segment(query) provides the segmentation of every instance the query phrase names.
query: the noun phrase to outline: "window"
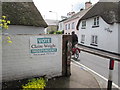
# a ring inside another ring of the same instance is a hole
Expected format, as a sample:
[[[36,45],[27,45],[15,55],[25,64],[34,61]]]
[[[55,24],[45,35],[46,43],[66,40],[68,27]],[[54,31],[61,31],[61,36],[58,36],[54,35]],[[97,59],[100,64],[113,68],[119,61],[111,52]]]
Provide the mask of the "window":
[[[70,29],[70,24],[68,24],[68,29]]]
[[[67,25],[66,23],[65,28],[67,31]]]
[[[96,18],[94,18],[94,26],[96,26]]]
[[[85,39],[85,35],[81,35],[81,43],[83,43],[84,45]]]
[[[92,27],[94,28],[95,27],[99,27],[99,17],[95,17],[94,19],[94,23]]]
[[[75,22],[72,22],[72,29],[75,29]]]
[[[80,29],[85,29],[86,27],[86,21],[84,21],[86,20],[82,21],[82,28]]]
[[[98,42],[98,36],[96,35],[92,35],[91,41],[91,45],[96,46],[97,46]]]

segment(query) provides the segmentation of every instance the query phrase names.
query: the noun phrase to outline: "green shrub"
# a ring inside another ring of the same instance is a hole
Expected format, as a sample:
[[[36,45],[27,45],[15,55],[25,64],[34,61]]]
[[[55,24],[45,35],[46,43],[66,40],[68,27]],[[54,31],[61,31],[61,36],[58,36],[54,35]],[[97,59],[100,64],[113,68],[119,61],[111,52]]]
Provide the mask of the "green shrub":
[[[8,29],[8,24],[10,24],[10,21],[8,21],[6,16],[2,16],[2,19],[0,19],[0,29],[4,29],[2,28],[7,29]]]
[[[56,32],[54,31],[50,31],[49,34],[54,34]]]
[[[64,34],[64,30],[60,31],[50,31],[49,34]]]
[[[62,32],[60,31],[56,31],[56,34],[62,34]]]
[[[46,82],[44,78],[34,78],[30,80],[29,81],[29,82],[21,87],[26,90],[26,89],[39,88],[41,90],[43,90],[45,87],[46,86]]]

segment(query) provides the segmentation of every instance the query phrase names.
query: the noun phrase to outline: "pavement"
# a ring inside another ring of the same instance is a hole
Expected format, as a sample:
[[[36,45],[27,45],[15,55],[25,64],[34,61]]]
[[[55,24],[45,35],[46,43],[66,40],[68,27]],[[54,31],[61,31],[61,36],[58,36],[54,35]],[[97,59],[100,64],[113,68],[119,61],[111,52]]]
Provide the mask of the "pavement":
[[[99,85],[97,81],[94,76],[87,71],[85,70],[81,67],[77,65],[73,62],[71,64],[71,76],[69,77],[64,77],[54,78],[48,81],[47,88],[80,88],[78,89],[82,88],[80,89],[90,88],[88,89],[90,90],[90,89],[93,90],[93,88],[97,90],[101,90]]]

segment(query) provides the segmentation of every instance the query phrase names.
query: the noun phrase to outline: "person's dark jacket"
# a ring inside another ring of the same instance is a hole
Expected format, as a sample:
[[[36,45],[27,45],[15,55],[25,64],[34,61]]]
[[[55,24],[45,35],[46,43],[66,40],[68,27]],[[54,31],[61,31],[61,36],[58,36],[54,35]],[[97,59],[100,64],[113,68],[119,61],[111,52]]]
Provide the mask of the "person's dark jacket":
[[[76,34],[72,34],[72,42],[73,46],[78,43],[78,38]]]

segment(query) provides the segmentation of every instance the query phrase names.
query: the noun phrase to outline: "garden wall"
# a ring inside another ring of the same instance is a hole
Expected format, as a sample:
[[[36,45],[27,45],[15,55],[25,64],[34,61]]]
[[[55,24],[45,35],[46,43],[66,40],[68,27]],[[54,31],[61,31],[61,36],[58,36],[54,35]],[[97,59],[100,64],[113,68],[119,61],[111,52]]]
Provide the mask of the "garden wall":
[[[7,81],[21,79],[30,77],[34,77],[46,75],[49,77],[60,76],[62,75],[62,35],[12,35],[10,36],[12,41],[12,43],[7,43],[8,38],[7,37],[5,34],[3,37],[2,54],[2,79],[3,81]]]

